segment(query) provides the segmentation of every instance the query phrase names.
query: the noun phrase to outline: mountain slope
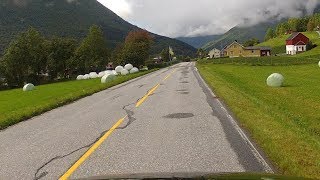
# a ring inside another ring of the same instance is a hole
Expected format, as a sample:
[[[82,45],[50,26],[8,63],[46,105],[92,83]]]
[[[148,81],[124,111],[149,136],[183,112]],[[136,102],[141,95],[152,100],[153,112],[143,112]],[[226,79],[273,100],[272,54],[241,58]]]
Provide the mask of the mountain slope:
[[[267,23],[261,23],[254,26],[248,27],[239,27],[237,26],[233,28],[226,33],[220,38],[216,40],[214,40],[202,46],[202,48],[208,51],[214,48],[222,49],[223,48],[227,45],[236,40],[241,43],[245,42],[247,40],[252,38],[256,38],[260,40],[261,43],[264,39],[266,32],[269,27],[274,28],[277,24],[279,22],[269,22]]]
[[[129,31],[139,29],[139,28],[125,21],[110,10],[105,7],[95,0],[23,0],[0,0],[0,52],[3,52],[3,50],[17,34],[25,30],[31,26],[37,29],[46,36],[66,36],[75,38],[80,40],[86,35],[88,30],[91,25],[96,24],[102,27],[109,47],[113,49],[116,45],[124,40]],[[153,34],[155,42],[152,47],[152,54],[159,53],[165,48],[169,46],[172,46],[177,54],[193,55],[196,50],[191,46],[177,40]]]
[[[203,45],[215,40],[219,39],[222,35],[210,35],[206,36],[190,37],[181,37],[175,38],[190,45],[198,49],[199,48],[203,46]]]

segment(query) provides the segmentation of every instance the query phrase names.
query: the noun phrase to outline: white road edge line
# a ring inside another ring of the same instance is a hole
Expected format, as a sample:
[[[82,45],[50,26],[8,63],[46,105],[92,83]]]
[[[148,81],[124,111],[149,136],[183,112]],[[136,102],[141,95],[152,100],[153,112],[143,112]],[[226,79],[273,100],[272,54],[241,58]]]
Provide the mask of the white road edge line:
[[[215,99],[220,103],[221,107],[226,113],[229,119],[240,135],[243,139],[249,146],[250,149],[259,162],[261,162],[264,167],[265,171],[268,173],[274,173],[274,172],[271,167],[259,152],[244,132],[240,127],[234,118],[232,117],[224,106],[219,99]],[[195,69],[199,76],[201,80],[204,84],[207,89],[208,89],[210,93],[213,97],[217,97],[201,76],[196,66],[194,66]]]

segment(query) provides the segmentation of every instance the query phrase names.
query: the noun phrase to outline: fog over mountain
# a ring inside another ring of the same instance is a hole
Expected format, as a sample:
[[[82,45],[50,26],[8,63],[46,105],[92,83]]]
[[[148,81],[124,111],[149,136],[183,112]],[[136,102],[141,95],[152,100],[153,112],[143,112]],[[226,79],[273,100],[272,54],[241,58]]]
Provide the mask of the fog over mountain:
[[[266,0],[262,1],[252,0],[223,0],[225,1],[216,0],[160,0],[98,0],[103,4],[108,7],[129,22],[156,33],[172,37],[187,37],[200,36],[224,33],[235,26],[239,25],[244,26],[249,26],[268,21],[271,19],[279,19],[291,17],[299,17],[303,15],[313,13],[316,6],[320,4],[320,0]]]

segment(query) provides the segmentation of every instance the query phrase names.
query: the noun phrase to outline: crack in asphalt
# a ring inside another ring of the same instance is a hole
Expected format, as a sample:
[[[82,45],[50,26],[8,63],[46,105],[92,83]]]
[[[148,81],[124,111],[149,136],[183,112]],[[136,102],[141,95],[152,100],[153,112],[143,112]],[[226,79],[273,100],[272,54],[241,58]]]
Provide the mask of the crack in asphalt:
[[[37,169],[34,175],[34,180],[38,180],[43,178],[49,174],[49,173],[50,172],[46,171],[41,172],[42,168],[43,169],[50,164],[55,161],[58,160],[65,158],[81,150],[90,148],[93,144],[94,144],[106,133],[111,129],[109,129],[104,131],[103,131],[98,138],[97,138],[92,142],[91,143],[81,147],[68,153],[64,155],[57,156],[44,163],[44,164]],[[129,126],[135,121],[136,121],[136,118],[132,117],[134,116],[133,108],[129,109],[127,108],[130,106],[136,104],[134,103],[124,105],[122,109],[126,112],[128,120],[128,121],[124,126],[116,128],[115,130],[121,130],[125,129]],[[113,88],[108,89],[111,91],[115,90],[144,78],[144,76],[142,76],[120,86]],[[168,68],[168,69],[160,73],[161,74],[165,73],[171,70],[171,68]],[[113,98],[115,99],[121,96],[114,96]],[[143,87],[145,85],[140,85],[139,88]],[[154,72],[152,73],[148,74],[150,75],[156,73]],[[138,102],[140,99],[137,100],[137,101]]]
[[[81,150],[89,148],[94,144],[106,133],[111,129],[109,129],[104,131],[103,131],[98,138],[97,138],[92,142],[75,150],[74,150],[67,154],[61,156],[57,156],[51,159],[38,168],[34,176],[34,180],[38,180],[44,177],[50,173],[47,171],[40,173],[41,170],[53,162],[57,160],[59,160],[69,156]],[[136,118],[133,117],[134,113],[132,110],[134,108],[129,109],[127,108],[131,105],[133,105],[136,103],[133,103],[123,106],[123,111],[124,109],[127,115],[128,121],[124,126],[116,128],[115,130],[121,130],[125,129],[129,126],[135,121],[136,121]]]

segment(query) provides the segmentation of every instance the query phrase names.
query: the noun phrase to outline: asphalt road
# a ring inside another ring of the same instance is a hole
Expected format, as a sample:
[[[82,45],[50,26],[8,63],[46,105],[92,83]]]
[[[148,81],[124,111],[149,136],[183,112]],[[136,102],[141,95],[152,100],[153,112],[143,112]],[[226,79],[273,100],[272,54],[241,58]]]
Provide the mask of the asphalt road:
[[[199,75],[193,63],[182,63],[172,67],[164,69],[158,71],[98,93],[13,126],[0,132],[0,179],[57,179],[68,172],[71,179],[78,178],[140,174],[161,174],[198,173],[202,174],[228,172],[273,172],[265,160],[252,144],[220,101],[207,87]]]

